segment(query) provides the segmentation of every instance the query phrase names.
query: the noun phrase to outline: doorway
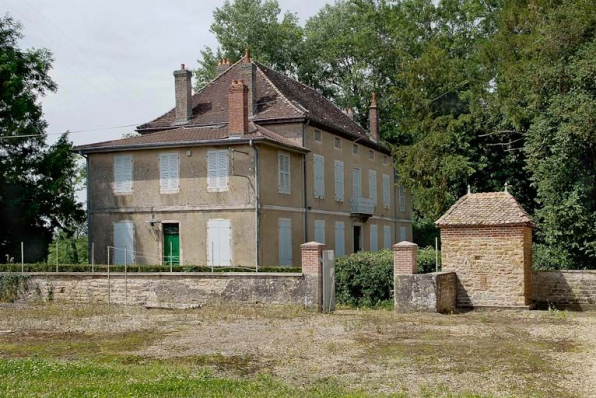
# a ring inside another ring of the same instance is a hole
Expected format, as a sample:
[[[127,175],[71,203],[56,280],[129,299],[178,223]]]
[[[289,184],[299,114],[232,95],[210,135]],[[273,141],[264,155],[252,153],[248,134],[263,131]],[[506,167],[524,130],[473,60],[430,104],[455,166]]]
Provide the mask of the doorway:
[[[362,226],[358,225],[354,225],[353,228],[353,233],[354,253],[362,251]]]
[[[163,246],[163,260],[164,264],[169,265],[180,265],[180,248],[179,227],[179,223],[167,223],[163,225],[163,235],[164,239]]]

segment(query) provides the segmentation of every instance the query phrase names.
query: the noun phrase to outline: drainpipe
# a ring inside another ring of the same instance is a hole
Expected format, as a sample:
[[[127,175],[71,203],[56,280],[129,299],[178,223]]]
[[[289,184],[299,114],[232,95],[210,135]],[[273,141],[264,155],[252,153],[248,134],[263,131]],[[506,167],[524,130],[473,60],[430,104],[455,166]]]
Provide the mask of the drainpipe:
[[[303,174],[304,190],[303,188],[304,196],[304,206],[305,210],[304,217],[304,243],[309,242],[308,225],[308,203],[307,186],[308,188],[307,179],[307,175],[306,158],[307,154],[303,154]],[[306,140],[307,128],[310,122],[310,119],[307,119],[305,123],[303,123],[302,136],[302,144],[306,149]]]
[[[249,142],[249,146],[253,148],[255,156],[254,155],[255,191],[255,243],[256,247],[255,256],[256,271],[258,272],[259,264],[259,251],[260,241],[259,237],[260,231],[260,223],[259,210],[260,204],[259,189],[259,152],[257,147],[253,145],[252,138]]]

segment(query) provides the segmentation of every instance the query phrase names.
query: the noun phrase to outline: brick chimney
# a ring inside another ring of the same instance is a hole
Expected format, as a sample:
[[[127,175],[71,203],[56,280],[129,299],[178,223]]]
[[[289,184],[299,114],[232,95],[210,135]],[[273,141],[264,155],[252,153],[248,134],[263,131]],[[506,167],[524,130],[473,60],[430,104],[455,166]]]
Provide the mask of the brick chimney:
[[[352,120],[354,120],[354,113],[352,108],[348,107],[349,108],[346,108],[342,111]]]
[[[249,116],[253,116],[256,111],[256,66],[251,59],[250,50],[246,48],[245,54],[241,66],[241,76],[248,88],[248,108]]]
[[[247,86],[245,85],[243,80],[234,80],[228,90],[228,134],[230,137],[235,136],[239,136],[248,133],[248,106],[249,90]]]
[[[218,76],[225,72],[231,65],[231,64],[230,60],[226,58],[222,58],[218,63],[216,71],[216,75]]]
[[[379,142],[379,116],[377,106],[377,96],[375,91],[372,94],[371,104],[369,110],[369,130],[370,138],[375,142]]]
[[[180,124],[185,123],[188,121],[192,113],[192,94],[191,79],[192,75],[190,71],[186,70],[183,63],[180,70],[174,71],[175,83],[175,97],[176,105],[175,103],[176,117],[175,122]]]

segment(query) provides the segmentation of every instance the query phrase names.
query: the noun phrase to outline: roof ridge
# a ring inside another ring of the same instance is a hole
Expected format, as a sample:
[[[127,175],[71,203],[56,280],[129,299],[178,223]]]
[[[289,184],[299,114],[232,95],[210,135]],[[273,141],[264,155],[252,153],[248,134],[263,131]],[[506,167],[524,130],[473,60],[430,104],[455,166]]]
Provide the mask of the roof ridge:
[[[366,129],[361,125],[354,120],[348,117],[337,104],[336,104],[314,88],[307,85],[303,83],[298,80],[284,74],[271,68],[269,68],[257,62],[255,62],[259,67],[263,67],[275,74],[282,76],[284,78],[288,79],[297,84],[305,88],[314,92],[326,101],[327,101],[332,105],[340,112],[343,114],[354,124],[366,131]],[[366,134],[363,136],[368,137],[368,135]],[[270,80],[267,78],[268,82]]]

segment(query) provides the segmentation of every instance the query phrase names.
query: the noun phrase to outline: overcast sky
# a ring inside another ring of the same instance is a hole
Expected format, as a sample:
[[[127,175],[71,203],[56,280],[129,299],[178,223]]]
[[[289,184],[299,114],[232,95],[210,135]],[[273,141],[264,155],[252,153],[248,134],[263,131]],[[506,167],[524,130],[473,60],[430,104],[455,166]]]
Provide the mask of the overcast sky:
[[[22,47],[47,47],[55,56],[51,75],[58,85],[58,93],[50,93],[42,100],[45,117],[49,124],[49,142],[54,142],[60,133],[67,131],[94,130],[98,131],[72,133],[71,138],[75,144],[80,144],[120,138],[124,132],[134,132],[134,126],[144,123],[164,113],[174,106],[174,82],[172,73],[183,63],[194,70],[200,49],[206,46],[216,47],[215,37],[209,30],[214,9],[223,4],[223,0],[180,0],[176,1],[156,0],[0,0],[0,13],[8,12],[24,25]],[[302,24],[325,4],[333,1],[315,0],[278,0],[283,12],[287,10],[297,13]],[[112,130],[107,127],[133,125]]]

